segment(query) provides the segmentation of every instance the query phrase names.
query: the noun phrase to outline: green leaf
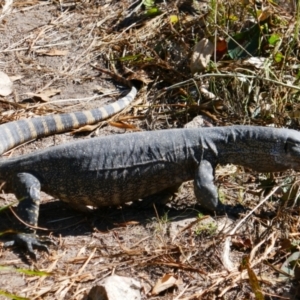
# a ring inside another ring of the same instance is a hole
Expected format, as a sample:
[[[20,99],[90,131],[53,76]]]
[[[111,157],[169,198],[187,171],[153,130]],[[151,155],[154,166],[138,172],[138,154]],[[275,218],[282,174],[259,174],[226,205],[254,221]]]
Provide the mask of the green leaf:
[[[141,54],[136,54],[138,55],[130,55],[119,58],[120,61],[122,62],[131,61],[135,61],[141,58]]]
[[[14,205],[20,202],[17,201],[15,202],[14,202],[5,206],[0,207],[0,212],[1,212]]]
[[[174,24],[178,23],[179,19],[177,15],[171,15],[169,18],[171,23]]]
[[[281,40],[281,37],[280,36],[276,34],[272,34],[268,40],[268,42],[269,44],[274,46],[277,42]]]
[[[18,232],[14,230],[9,229],[11,230],[7,230],[3,232],[0,232],[0,237],[4,235],[11,234],[15,234]]]
[[[238,21],[239,19],[237,16],[233,15],[229,15],[228,19],[231,21]]]
[[[279,63],[284,59],[284,55],[281,54],[283,53],[277,52],[274,56],[274,60],[278,63]]]
[[[160,9],[156,7],[152,7],[152,8],[147,9],[146,15],[150,17],[156,16],[160,14],[161,14],[161,13]]]
[[[143,4],[145,5],[146,9],[153,7],[155,4],[155,0],[143,0]]]
[[[48,272],[40,271],[36,270],[32,270],[19,268],[14,268],[3,266],[0,265],[0,271],[11,271],[16,272],[27,275],[34,276],[51,276],[52,274]]]
[[[16,300],[30,300],[29,298],[21,297],[14,294],[12,294],[2,290],[0,290],[0,295],[2,295],[8,298]]]

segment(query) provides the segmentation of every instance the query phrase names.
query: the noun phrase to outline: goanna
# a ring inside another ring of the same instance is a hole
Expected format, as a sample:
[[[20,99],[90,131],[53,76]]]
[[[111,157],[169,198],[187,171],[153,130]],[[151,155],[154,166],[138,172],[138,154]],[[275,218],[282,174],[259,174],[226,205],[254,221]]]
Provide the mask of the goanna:
[[[186,129],[173,129],[148,132],[128,133],[77,141],[57,146],[16,158],[4,159],[0,160],[0,179],[6,182],[4,187],[5,191],[14,193],[19,200],[18,213],[25,222],[37,227],[41,190],[52,196],[68,203],[77,208],[87,205],[98,207],[117,205],[149,196],[180,185],[182,182],[193,179],[195,196],[201,205],[211,211],[224,211],[225,206],[219,201],[217,190],[214,184],[214,172],[217,164],[223,165],[230,163],[247,167],[260,172],[268,172],[283,171],[289,169],[300,170],[300,132],[293,130],[251,126],[231,126],[225,127]],[[32,245],[43,247],[33,229],[27,227],[27,232],[16,234],[15,242],[25,245],[33,257]]]

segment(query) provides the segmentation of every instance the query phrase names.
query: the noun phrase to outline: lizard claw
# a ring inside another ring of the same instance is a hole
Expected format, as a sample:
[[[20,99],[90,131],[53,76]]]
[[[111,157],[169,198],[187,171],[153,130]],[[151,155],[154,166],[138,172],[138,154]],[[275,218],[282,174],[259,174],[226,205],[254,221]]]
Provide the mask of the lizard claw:
[[[234,206],[226,204],[226,205],[219,202],[217,207],[216,210],[217,214],[222,215],[226,214],[233,217],[239,217],[240,215],[241,214],[246,212],[247,210],[245,207],[239,204]]]
[[[240,217],[240,215],[246,213],[248,209],[243,206],[240,204],[234,206],[230,205],[226,205],[224,206],[224,210],[226,214],[235,218]]]
[[[55,244],[50,238],[46,237],[38,237],[34,234],[19,233],[14,235],[14,239],[11,241],[4,243],[4,247],[16,246],[25,247],[27,250],[29,254],[32,259],[36,260],[36,255],[34,251],[33,252],[33,247],[35,247],[48,253],[49,253],[49,250],[47,246],[42,243]]]

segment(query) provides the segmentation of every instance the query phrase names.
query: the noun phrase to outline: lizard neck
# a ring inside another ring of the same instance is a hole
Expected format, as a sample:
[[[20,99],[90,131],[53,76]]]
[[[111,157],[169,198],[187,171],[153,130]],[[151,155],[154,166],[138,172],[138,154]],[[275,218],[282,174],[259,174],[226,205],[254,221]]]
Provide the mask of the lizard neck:
[[[286,153],[284,149],[287,137],[285,133],[286,130],[265,127],[243,126],[231,126],[229,127],[220,127],[220,132],[217,134],[216,143],[218,150],[218,163],[222,165],[230,163],[250,168],[255,171],[264,172],[270,172],[283,171],[288,169],[291,167],[290,163],[290,159],[285,159]]]

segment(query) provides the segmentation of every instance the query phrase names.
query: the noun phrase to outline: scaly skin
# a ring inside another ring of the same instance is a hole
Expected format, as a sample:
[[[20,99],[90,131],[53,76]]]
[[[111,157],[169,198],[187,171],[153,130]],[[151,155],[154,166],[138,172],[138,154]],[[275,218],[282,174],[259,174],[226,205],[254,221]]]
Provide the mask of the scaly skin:
[[[176,186],[187,180],[194,179],[194,187],[196,198],[201,205],[212,211],[222,211],[226,207],[219,201],[217,190],[213,183],[214,177],[214,171],[217,164],[223,165],[229,163],[244,166],[260,172],[273,172],[291,169],[300,170],[300,133],[295,130],[248,126],[233,126],[229,127],[163,130],[151,132],[140,132],[96,138],[65,144],[16,158],[0,160],[0,179],[6,181],[5,192],[14,192],[18,199],[23,199],[18,207],[23,220],[36,227],[38,220],[38,212],[40,199],[39,194],[41,190],[78,208],[88,204],[97,207],[116,205],[146,197]],[[39,240],[34,240],[34,232],[30,232],[29,251],[32,243],[36,244]],[[24,244],[28,243],[26,235],[22,235]]]

